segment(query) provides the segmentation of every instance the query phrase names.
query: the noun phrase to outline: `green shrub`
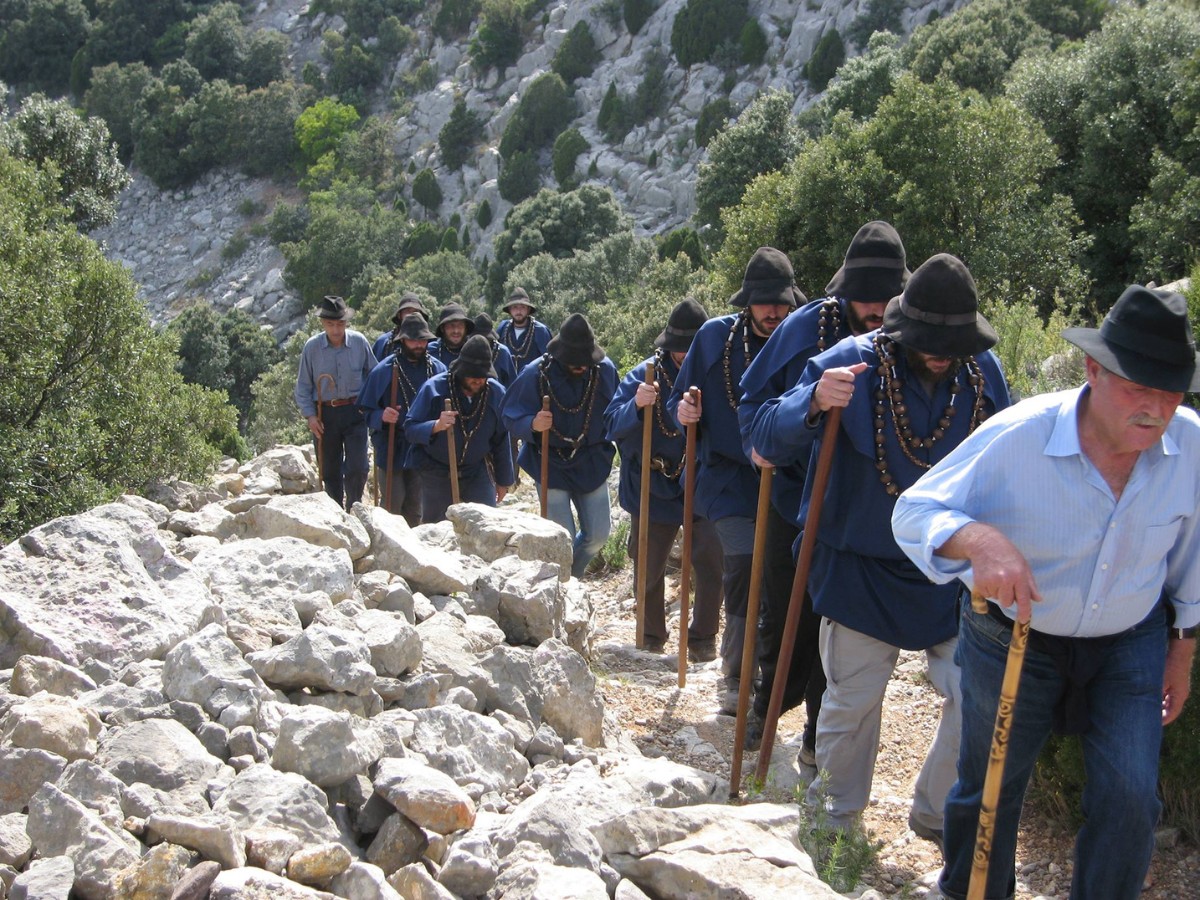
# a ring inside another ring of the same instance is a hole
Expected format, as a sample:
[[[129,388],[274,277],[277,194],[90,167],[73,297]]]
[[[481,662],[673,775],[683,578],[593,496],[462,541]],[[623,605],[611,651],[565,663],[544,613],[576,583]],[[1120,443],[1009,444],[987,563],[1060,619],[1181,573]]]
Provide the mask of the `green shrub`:
[[[624,22],[631,35],[636,35],[653,14],[657,7],[657,0],[624,0],[623,5]]]
[[[663,260],[670,260],[682,253],[687,256],[693,268],[698,269],[703,268],[708,261],[698,234],[694,229],[686,227],[673,230],[662,238],[658,245],[658,259]]]
[[[429,222],[422,222],[415,225],[406,238],[404,246],[404,255],[409,259],[414,259],[434,253],[441,249],[443,231],[437,224]]]
[[[335,148],[341,136],[355,126],[359,120],[359,113],[351,106],[330,98],[323,98],[301,112],[295,121],[295,136],[303,160],[310,165]]]
[[[570,128],[560,134],[555,141],[552,154],[554,176],[562,189],[570,190],[574,186],[577,157],[591,148],[588,142],[576,128]]]
[[[522,12],[516,0],[483,0],[481,11],[481,22],[471,45],[472,58],[477,68],[482,70],[493,67],[503,69],[513,64],[519,56],[523,45],[522,29],[524,22]]]
[[[238,230],[230,238],[221,249],[221,256],[224,261],[232,261],[237,259],[245,253],[249,246],[249,237],[244,231]]]
[[[485,133],[483,117],[468,108],[464,99],[460,97],[456,101],[449,118],[439,133],[439,147],[443,162],[452,170],[460,170],[470,156],[472,150],[483,138]]]
[[[818,92],[824,90],[845,61],[846,57],[845,45],[841,36],[837,29],[833,28],[822,36],[815,47],[812,55],[802,68],[802,74],[809,82],[812,89]]]
[[[485,198],[478,207],[475,218],[477,225],[482,229],[486,229],[491,223],[493,216],[493,212],[489,201]]]
[[[529,152],[520,151],[505,159],[498,180],[498,189],[501,197],[511,203],[516,204],[536,193],[540,186],[540,170],[535,156]]]
[[[558,74],[551,72],[539,76],[529,85],[509,120],[499,145],[501,156],[507,159],[520,151],[534,153],[550,144],[561,131],[575,117],[575,103],[562,79]]]
[[[452,227],[448,227],[444,230],[439,250],[449,252],[456,252],[460,249],[458,232],[456,228]]]
[[[653,149],[650,154],[647,161],[647,167],[650,169],[656,169],[658,162],[658,154],[657,149]]]
[[[667,94],[666,72],[668,67],[668,57],[660,50],[653,48],[645,56],[642,68],[642,75],[632,100],[627,106],[627,125],[631,127],[643,124],[665,111],[668,99]]]
[[[695,140],[698,147],[706,148],[714,136],[722,130],[732,113],[732,105],[729,99],[723,97],[706,104],[699,114],[695,128]]]
[[[741,62],[748,65],[757,66],[764,62],[768,48],[766,35],[757,19],[751,18],[744,24],[739,37],[739,48]]]
[[[686,68],[698,63],[711,61],[721,45],[729,41],[733,35],[740,35],[748,17],[747,0],[689,0],[673,21],[671,36],[671,49],[680,65]]]
[[[602,100],[597,117],[597,127],[609,141],[615,143],[620,141],[629,130],[625,124],[626,120],[625,103],[618,91],[615,82],[611,82]]]
[[[412,194],[414,201],[420,204],[430,213],[436,212],[443,200],[443,194],[437,179],[433,172],[430,168],[424,168],[416,176],[412,185]]]
[[[434,21],[434,32],[444,40],[450,41],[467,33],[480,8],[480,0],[442,0]]]
[[[591,30],[586,21],[580,20],[567,34],[555,55],[551,66],[552,70],[560,76],[565,83],[570,84],[577,79],[589,77],[600,59],[600,53],[596,46]]]
[[[848,26],[846,36],[852,44],[858,47],[865,47],[871,36],[878,31],[889,31],[898,35],[901,31],[901,15],[906,5],[905,0],[867,0],[867,8]]]

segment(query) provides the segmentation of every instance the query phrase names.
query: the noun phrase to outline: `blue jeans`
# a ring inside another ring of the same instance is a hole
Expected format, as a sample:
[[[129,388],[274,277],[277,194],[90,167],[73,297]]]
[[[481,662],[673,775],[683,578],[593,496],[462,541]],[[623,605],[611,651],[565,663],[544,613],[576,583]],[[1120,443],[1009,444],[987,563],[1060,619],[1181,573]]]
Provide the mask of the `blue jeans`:
[[[565,528],[573,538],[573,557],[571,574],[577,578],[582,577],[589,563],[603,547],[610,533],[610,504],[607,483],[603,483],[588,494],[552,488],[547,491],[547,512],[550,519]],[[572,503],[578,516],[578,532],[572,510]]]
[[[1156,792],[1161,733],[1161,702],[1167,638],[1162,606],[1116,641],[1086,689],[1091,728],[1081,737],[1086,776],[1081,808],[1086,821],[1077,836],[1071,900],[1135,900],[1140,893],[1153,851],[1153,833],[1161,808]],[[957,658],[962,671],[963,722],[957,781],[947,798],[945,813],[946,864],[939,885],[946,897],[962,900],[968,888],[982,789],[994,730],[995,716],[1011,630],[993,617],[972,612],[969,603],[963,605]],[[1049,655],[1029,647],[1026,653],[1005,764],[985,895],[989,900],[1014,896],[1016,839],[1022,801],[1038,755],[1051,730],[1054,708],[1065,684]]]

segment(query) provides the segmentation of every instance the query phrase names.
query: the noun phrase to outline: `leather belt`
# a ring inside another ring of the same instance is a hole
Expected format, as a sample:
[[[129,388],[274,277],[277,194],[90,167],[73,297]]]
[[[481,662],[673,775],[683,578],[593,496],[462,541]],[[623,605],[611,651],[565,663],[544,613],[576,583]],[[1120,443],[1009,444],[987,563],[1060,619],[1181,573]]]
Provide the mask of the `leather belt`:
[[[329,407],[340,407],[354,404],[358,401],[356,396],[351,396],[353,397],[324,401]]]

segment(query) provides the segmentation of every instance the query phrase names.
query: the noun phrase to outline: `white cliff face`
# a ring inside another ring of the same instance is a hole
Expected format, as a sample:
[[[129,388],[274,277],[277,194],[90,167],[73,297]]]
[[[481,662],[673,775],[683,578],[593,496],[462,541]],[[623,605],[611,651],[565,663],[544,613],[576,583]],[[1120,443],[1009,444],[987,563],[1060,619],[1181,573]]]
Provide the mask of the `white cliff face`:
[[[525,89],[547,70],[571,27],[586,21],[602,57],[591,76],[574,82],[578,116],[572,123],[591,146],[576,162],[581,175],[609,187],[631,216],[640,235],[658,234],[686,224],[693,214],[697,171],[705,151],[694,143],[695,121],[706,104],[727,95],[737,113],[763,90],[784,89],[794,94],[797,113],[817,99],[800,73],[821,37],[833,27],[843,33],[868,6],[868,0],[751,0],[749,7],[769,41],[765,61],[758,67],[739,66],[730,73],[710,64],[681,69],[670,54],[671,27],[687,0],[664,0],[637,35],[630,35],[621,18],[609,19],[610,0],[565,0],[549,7],[534,24],[518,62],[503,71],[476,71],[469,59],[470,34],[449,44],[434,35],[426,12],[415,23],[417,38],[385,77],[375,113],[392,120],[394,149],[401,160],[435,171],[444,199],[438,214],[443,222],[457,211],[469,229],[472,255],[478,260],[492,256],[491,245],[512,205],[498,195],[500,160],[496,147]],[[299,326],[304,314],[297,297],[282,282],[284,259],[265,237],[252,235],[251,228],[274,203],[280,186],[229,172],[213,172],[188,188],[163,193],[139,175],[124,196],[116,223],[93,234],[105,243],[109,256],[129,266],[155,321],[169,321],[196,296],[206,298],[219,313],[237,307],[249,312],[282,341]],[[597,112],[610,83],[629,96],[641,81],[649,58],[655,51],[667,57],[665,113],[632,131],[618,144],[609,144],[596,127]],[[250,27],[273,28],[291,38],[294,72],[310,61],[321,65],[321,35],[345,27],[339,18],[322,14],[306,19],[307,0],[262,0],[250,16]],[[437,138],[459,96],[485,120],[485,139],[461,170],[452,171],[441,162]],[[427,62],[434,69],[434,87],[412,97],[397,115],[386,106],[404,76]],[[901,18],[906,33],[924,22],[935,9],[943,16],[968,0],[910,0]],[[486,230],[476,226],[474,213],[486,198],[494,215]],[[542,169],[544,186],[555,187],[547,149]]]

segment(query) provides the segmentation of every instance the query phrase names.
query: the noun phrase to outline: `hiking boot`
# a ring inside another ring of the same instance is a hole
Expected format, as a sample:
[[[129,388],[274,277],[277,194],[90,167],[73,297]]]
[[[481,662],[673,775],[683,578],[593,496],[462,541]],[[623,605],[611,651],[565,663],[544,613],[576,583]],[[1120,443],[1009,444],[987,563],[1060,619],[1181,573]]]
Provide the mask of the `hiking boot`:
[[[744,744],[744,750],[752,752],[760,750],[765,724],[764,717],[752,707],[748,710]]]
[[[811,745],[804,740],[798,753],[797,761],[800,765],[815,769],[817,764],[815,753],[815,745]]]
[[[714,661],[717,657],[717,648],[716,636],[688,640],[688,661],[695,663],[704,663]]]
[[[740,679],[734,676],[725,676],[719,686],[721,698],[718,712],[723,715],[736,716],[740,690]]]
[[[644,638],[642,648],[643,652],[654,654],[663,654],[665,651],[665,638],[647,637]]]
[[[910,814],[908,820],[908,828],[918,837],[933,842],[937,847],[944,860],[944,833],[943,829],[935,829],[919,822]]]

